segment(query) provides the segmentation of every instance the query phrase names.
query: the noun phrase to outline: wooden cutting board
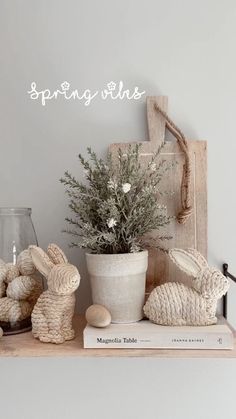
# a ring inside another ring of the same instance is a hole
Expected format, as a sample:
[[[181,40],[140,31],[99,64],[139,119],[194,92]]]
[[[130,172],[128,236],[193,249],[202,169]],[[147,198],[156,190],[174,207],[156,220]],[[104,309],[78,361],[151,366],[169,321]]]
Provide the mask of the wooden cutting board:
[[[191,166],[191,199],[193,207],[193,213],[185,224],[179,224],[177,220],[173,220],[165,229],[159,232],[159,234],[167,233],[173,237],[172,239],[161,243],[164,247],[169,248],[177,247],[184,248],[191,247],[197,249],[207,258],[207,145],[206,141],[198,141],[188,140]],[[151,158],[157,147],[165,141],[166,126],[166,122],[163,116],[155,110],[155,102],[160,106],[163,111],[167,112],[168,104],[168,98],[164,96],[147,97],[147,116],[149,136],[149,140],[123,143],[115,143],[110,145],[109,150],[115,157],[119,148],[125,153],[129,145],[137,143],[141,144],[141,158],[144,164]],[[180,192],[184,160],[184,156],[176,140],[166,142],[161,152],[161,156],[166,160],[176,161],[177,165],[166,174],[161,184],[162,191],[170,191],[173,195],[162,198],[161,202],[167,205],[168,215],[177,215],[181,208],[181,196]],[[154,287],[159,284],[168,281],[188,281],[187,277],[175,267],[169,259],[168,255],[156,250],[149,251],[149,263],[147,279],[146,291],[148,295]]]

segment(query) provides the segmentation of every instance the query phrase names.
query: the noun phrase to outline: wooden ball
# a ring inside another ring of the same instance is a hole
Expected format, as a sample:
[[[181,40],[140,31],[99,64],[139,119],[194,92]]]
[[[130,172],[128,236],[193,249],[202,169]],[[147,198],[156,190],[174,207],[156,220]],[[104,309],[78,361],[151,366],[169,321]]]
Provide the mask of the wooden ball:
[[[21,252],[18,256],[17,261],[17,265],[21,274],[25,276],[32,275],[35,271],[36,269],[34,265],[33,261],[31,257],[31,254],[29,249],[25,249],[25,250]]]
[[[111,322],[111,315],[109,311],[103,306],[102,305],[94,304],[89,307],[86,311],[85,316],[88,324],[94,327],[103,328],[108,326]]]
[[[5,282],[9,284],[11,282],[20,275],[20,272],[17,266],[11,263],[7,263],[6,265],[7,269],[6,279]]]
[[[8,297],[14,300],[27,300],[32,294],[33,293],[36,286],[36,280],[32,278],[29,276],[20,276],[16,278],[14,278],[14,280],[10,283],[9,284],[6,293]]]

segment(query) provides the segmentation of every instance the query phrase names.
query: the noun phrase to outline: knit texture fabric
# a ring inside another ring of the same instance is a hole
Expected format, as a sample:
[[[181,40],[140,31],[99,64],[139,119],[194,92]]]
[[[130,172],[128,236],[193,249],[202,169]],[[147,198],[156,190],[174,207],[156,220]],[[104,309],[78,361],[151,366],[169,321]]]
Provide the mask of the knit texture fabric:
[[[75,294],[67,295],[58,295],[47,289],[39,298],[34,308],[31,316],[32,324],[32,330],[33,336],[43,342],[49,342],[59,344],[64,342],[64,341],[73,339],[75,335],[72,325],[72,320],[74,312],[75,302]]]
[[[188,325],[195,326],[216,324],[217,320],[216,316],[217,300],[221,298],[228,290],[229,286],[229,281],[218,269],[209,267],[205,258],[195,249],[170,249],[169,254],[170,258],[180,269],[191,277],[191,286],[187,286],[181,283],[173,282],[169,282],[155,288],[151,293],[144,307],[144,312],[147,317],[155,323],[163,325]]]
[[[144,313],[151,321],[157,324],[177,326],[190,325],[194,326],[215,324],[218,321],[215,315],[216,303],[212,300],[208,300],[204,298],[195,290],[180,283],[171,283],[169,282],[155,288],[150,295],[144,307]]]
[[[33,336],[43,342],[49,342],[57,344],[63,343],[64,341],[73,339],[75,335],[72,325],[72,320],[74,312],[75,302],[75,291],[78,287],[80,282],[80,276],[76,267],[68,263],[66,257],[60,248],[54,244],[48,245],[48,255],[42,249],[35,246],[30,246],[31,255],[35,265],[40,272],[47,278],[48,290],[41,294],[34,307],[31,318],[32,322],[32,330]]]

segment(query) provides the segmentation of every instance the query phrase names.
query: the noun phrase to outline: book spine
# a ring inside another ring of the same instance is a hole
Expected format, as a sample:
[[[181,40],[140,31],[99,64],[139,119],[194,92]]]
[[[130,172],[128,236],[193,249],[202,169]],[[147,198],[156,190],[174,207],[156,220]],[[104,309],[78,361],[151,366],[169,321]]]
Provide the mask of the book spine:
[[[230,333],[226,333],[196,334],[166,334],[155,336],[143,337],[141,338],[135,335],[131,336],[125,335],[106,335],[106,337],[97,335],[89,335],[84,332],[84,348],[118,348],[159,349],[201,349],[233,349],[233,335]]]

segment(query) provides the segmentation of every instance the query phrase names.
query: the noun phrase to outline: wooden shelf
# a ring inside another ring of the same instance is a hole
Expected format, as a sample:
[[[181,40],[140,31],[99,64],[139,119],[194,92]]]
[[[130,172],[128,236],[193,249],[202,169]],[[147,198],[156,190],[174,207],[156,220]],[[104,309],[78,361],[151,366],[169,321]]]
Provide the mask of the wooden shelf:
[[[140,349],[84,349],[82,333],[85,325],[85,320],[83,316],[75,316],[74,325],[76,332],[76,337],[74,340],[58,345],[42,343],[32,337],[31,332],[24,333],[10,336],[4,336],[0,341],[0,357],[133,357],[164,358],[236,358],[236,344],[233,350],[192,350]]]

